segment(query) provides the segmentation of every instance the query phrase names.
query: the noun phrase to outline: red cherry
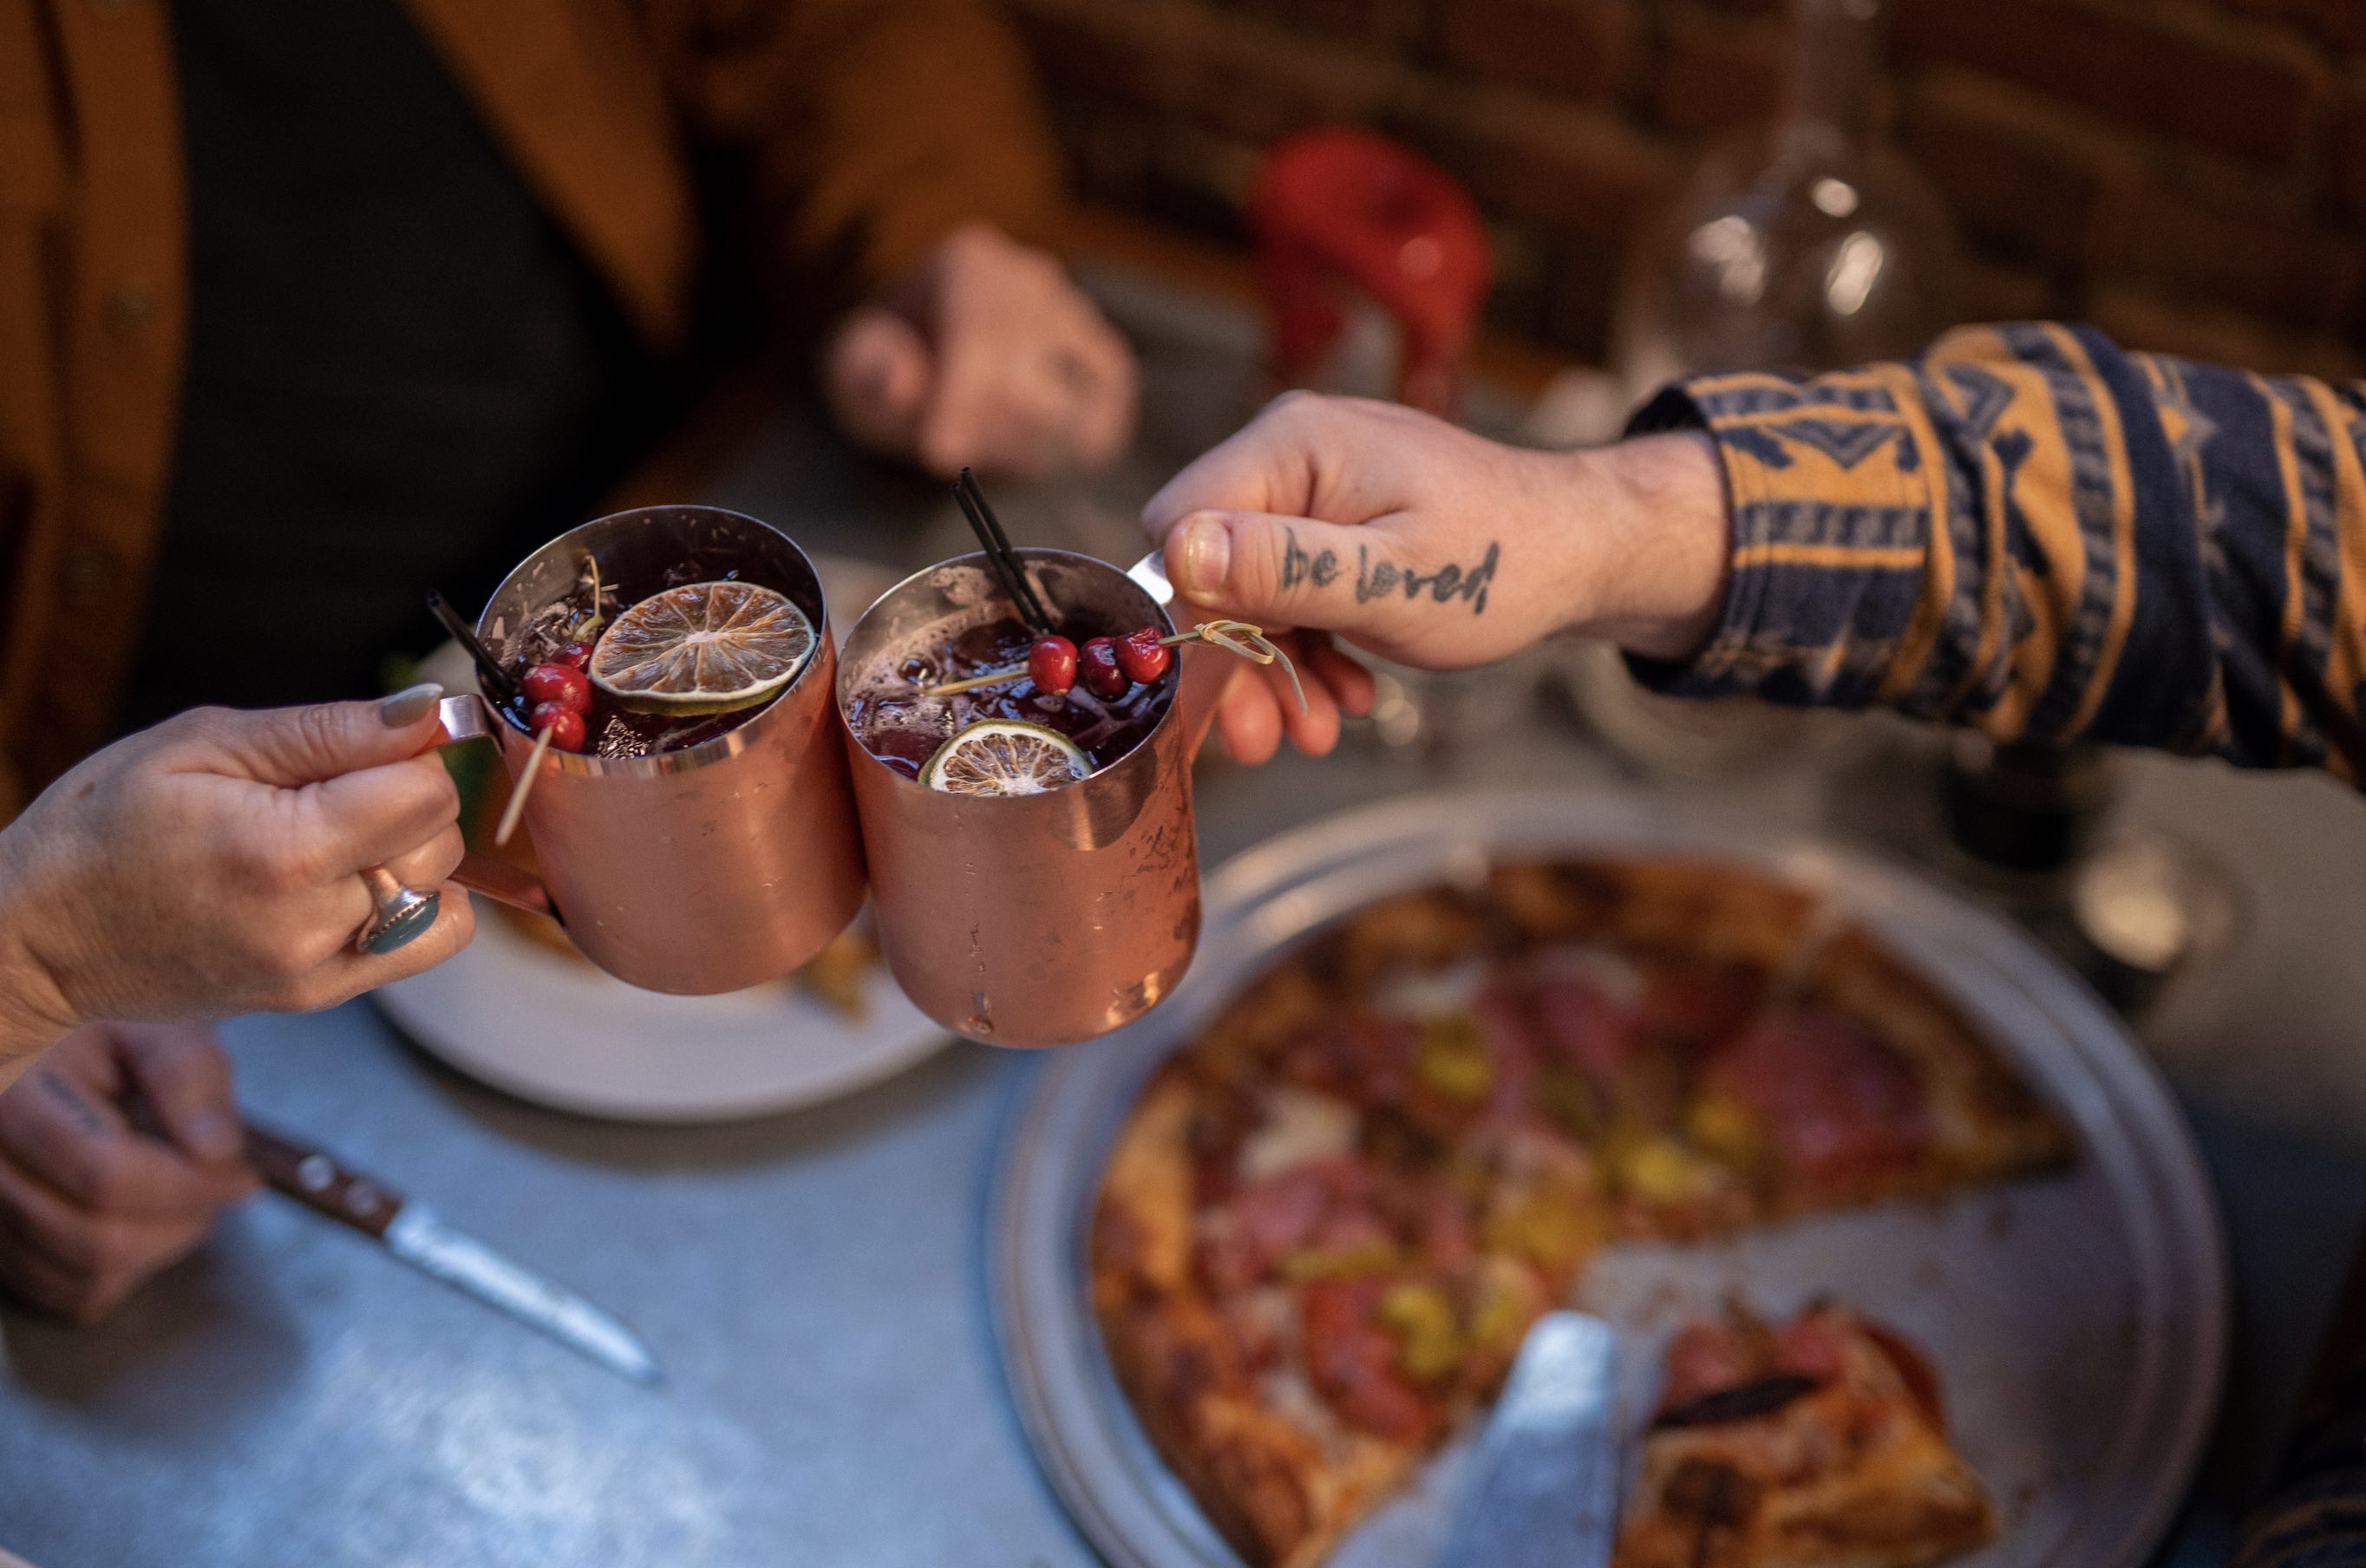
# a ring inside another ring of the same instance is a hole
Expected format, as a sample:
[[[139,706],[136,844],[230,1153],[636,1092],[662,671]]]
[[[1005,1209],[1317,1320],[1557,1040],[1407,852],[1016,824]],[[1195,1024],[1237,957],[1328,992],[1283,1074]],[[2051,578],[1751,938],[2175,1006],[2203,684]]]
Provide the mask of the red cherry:
[[[1038,691],[1055,695],[1064,694],[1074,686],[1077,672],[1078,651],[1076,646],[1069,638],[1054,634],[1038,638],[1031,648],[1028,662],[1030,675]]]
[[[580,712],[556,702],[545,701],[535,705],[529,715],[529,728],[536,733],[548,728],[551,732],[551,745],[557,749],[577,753],[583,750],[587,733],[584,718]]]
[[[579,670],[586,668],[592,650],[592,644],[578,640],[563,644],[554,655],[551,662]]]
[[[1116,643],[1115,653],[1120,668],[1132,681],[1145,684],[1154,683],[1163,676],[1172,662],[1173,650],[1161,642],[1161,631],[1155,626],[1145,626]]]
[[[534,704],[556,704],[580,714],[587,711],[591,702],[592,690],[588,678],[581,671],[563,664],[545,663],[534,667],[527,671],[521,683],[527,700]]]
[[[1114,639],[1107,637],[1097,637],[1087,640],[1080,651],[1080,670],[1083,682],[1095,694],[1103,698],[1113,698],[1122,695],[1132,683],[1120,666]]]

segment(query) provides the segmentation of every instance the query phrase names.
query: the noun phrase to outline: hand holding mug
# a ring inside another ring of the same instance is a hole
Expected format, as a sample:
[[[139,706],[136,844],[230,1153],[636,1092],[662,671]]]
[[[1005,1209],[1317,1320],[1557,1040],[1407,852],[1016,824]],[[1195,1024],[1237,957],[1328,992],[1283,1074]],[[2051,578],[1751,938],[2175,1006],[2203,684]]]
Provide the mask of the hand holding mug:
[[[1679,658],[1706,637],[1723,599],[1727,550],[1725,493],[1705,438],[1688,434],[1652,436],[1592,451],[1551,452],[1505,446],[1397,404],[1292,392],[1175,477],[1144,507],[1144,521],[1179,593],[1206,611],[1259,624],[1334,633],[1390,660],[1432,670],[1459,669],[1497,660],[1563,630],[1612,638],[1639,653]],[[1284,685],[1236,681],[1218,722],[1228,750],[1243,761],[1263,761],[1286,732],[1303,750],[1326,751],[1336,732],[1335,707],[1369,704],[1369,677],[1335,650],[1318,646],[1308,652],[1310,713],[1300,716]]]
[[[435,687],[421,687],[388,699],[255,712],[196,709],[96,752],[53,784],[0,834],[0,998],[8,1003],[0,1049],[33,1049],[92,1019],[170,1020],[320,1009],[431,966],[466,944],[474,927],[466,897],[443,897],[434,924],[409,945],[381,955],[355,952],[354,939],[376,911],[362,873],[378,865],[414,889],[438,889],[461,857],[457,794],[432,747],[439,733]]]

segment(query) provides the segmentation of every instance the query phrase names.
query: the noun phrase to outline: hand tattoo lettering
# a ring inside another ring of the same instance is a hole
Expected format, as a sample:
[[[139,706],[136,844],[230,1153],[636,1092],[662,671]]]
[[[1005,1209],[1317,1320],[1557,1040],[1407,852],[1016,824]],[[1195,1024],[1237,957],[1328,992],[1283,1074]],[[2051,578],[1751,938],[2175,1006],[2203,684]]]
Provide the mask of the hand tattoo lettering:
[[[1500,542],[1490,541],[1481,560],[1468,568],[1450,562],[1425,575],[1386,561],[1372,563],[1367,547],[1359,546],[1352,587],[1358,604],[1365,604],[1391,592],[1400,592],[1410,602],[1427,590],[1434,603],[1444,604],[1458,598],[1471,605],[1473,615],[1484,615],[1489,591],[1500,561]],[[1287,529],[1280,587],[1286,591],[1304,582],[1317,589],[1327,588],[1341,576],[1336,552],[1328,548],[1311,554],[1299,546],[1293,530]]]

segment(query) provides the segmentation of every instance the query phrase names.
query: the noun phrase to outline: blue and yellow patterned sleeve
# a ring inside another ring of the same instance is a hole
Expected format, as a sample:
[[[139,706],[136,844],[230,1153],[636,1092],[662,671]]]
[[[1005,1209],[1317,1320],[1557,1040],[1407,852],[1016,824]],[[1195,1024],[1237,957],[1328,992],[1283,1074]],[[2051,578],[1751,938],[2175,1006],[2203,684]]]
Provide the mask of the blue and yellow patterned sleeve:
[[[1638,660],[1639,673],[1661,691],[1842,706],[1882,705],[2012,739],[2105,740],[2222,756],[2245,766],[2323,766],[2355,783],[2366,768],[2366,386],[2275,377],[2122,351],[2090,328],[2031,323],[1959,329],[1917,359],[1810,378],[1758,373],[1709,376],[1672,386],[1638,417],[1638,429],[1699,426],[1715,441],[1732,510],[1731,580],[1721,624],[1701,654],[1679,665]]]

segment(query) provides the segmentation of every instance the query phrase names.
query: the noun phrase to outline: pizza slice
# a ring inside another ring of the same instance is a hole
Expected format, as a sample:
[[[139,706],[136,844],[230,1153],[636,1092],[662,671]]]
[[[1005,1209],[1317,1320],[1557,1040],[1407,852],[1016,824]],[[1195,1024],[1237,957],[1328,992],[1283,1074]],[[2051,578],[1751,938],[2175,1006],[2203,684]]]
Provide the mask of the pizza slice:
[[[1778,1329],[1739,1309],[1685,1325],[1672,1341],[1659,1411],[1644,1437],[1639,1484],[1621,1528],[1616,1568],[1921,1568],[1982,1544],[1996,1533],[1995,1513],[1978,1478],[1946,1441],[1936,1381],[1922,1355],[1898,1335],[1841,1306],[1820,1303]]]

